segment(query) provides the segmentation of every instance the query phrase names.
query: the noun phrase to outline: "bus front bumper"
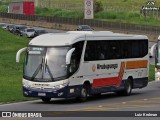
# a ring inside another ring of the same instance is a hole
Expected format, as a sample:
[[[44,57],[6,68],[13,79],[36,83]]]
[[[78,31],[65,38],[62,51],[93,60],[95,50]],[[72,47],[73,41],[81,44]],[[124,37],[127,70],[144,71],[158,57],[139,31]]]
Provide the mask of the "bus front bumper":
[[[57,98],[65,98],[78,97],[80,94],[80,90],[82,89],[82,85],[77,85],[75,86],[66,86],[60,89],[54,90],[50,90],[50,91],[44,88],[42,89],[35,89],[27,88],[23,86],[23,95],[26,97],[42,97]]]
[[[28,89],[24,87],[23,88],[23,95],[26,97],[43,97],[58,98],[67,98],[67,96],[68,86],[67,86],[63,88],[58,90],[52,91],[48,91],[41,89],[43,90],[36,90]]]

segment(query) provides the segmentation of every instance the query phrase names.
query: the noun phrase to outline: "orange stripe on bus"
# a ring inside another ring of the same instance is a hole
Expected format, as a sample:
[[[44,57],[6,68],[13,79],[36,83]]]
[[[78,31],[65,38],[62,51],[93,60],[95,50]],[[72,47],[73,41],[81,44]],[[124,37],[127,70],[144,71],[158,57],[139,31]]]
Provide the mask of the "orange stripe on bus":
[[[148,62],[148,60],[138,60],[136,61],[127,61],[126,64],[126,69],[130,69],[143,68],[147,68]]]
[[[119,75],[115,77],[105,78],[97,78],[93,80],[92,88],[93,87],[94,88],[99,87],[110,86],[114,86],[119,87],[121,83],[123,77],[125,66],[125,62],[121,62],[120,71],[119,70]]]

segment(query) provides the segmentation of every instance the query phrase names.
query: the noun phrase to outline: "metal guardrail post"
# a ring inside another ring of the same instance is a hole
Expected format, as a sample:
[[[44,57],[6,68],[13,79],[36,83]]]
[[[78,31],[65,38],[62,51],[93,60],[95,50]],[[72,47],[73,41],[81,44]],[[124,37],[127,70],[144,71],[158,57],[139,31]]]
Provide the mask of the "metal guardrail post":
[[[131,24],[126,23],[110,22],[105,21],[91,20],[79,19],[78,17],[77,19],[71,18],[55,17],[36,16],[34,15],[32,16],[19,14],[5,13],[0,13],[0,17],[3,18],[7,18],[23,20],[36,21],[43,21],[53,23],[58,23],[74,25],[87,24],[91,26],[92,27],[97,27],[116,29],[127,31],[127,30],[132,31],[142,31],[146,33],[153,33],[158,34],[160,33],[159,30],[160,32],[160,27],[154,26],[143,25]],[[159,16],[160,12],[160,10],[158,13]]]

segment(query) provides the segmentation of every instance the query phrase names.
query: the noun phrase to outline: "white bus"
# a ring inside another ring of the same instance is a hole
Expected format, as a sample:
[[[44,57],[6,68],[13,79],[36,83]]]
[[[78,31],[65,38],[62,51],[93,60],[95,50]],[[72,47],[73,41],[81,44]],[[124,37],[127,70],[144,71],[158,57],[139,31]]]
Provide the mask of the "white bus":
[[[157,42],[151,47],[150,52],[151,57],[155,57],[155,81],[160,81],[160,37],[159,35]]]
[[[16,61],[19,62],[20,58],[20,54],[25,51],[26,53],[24,62],[23,83],[23,92],[24,96],[31,97],[37,97],[41,98],[44,102],[48,102],[52,98],[68,98],[75,97],[81,101],[85,101],[89,95],[99,95],[102,93],[110,92],[114,92],[126,95],[130,95],[133,88],[142,88],[148,85],[148,66],[149,62],[148,45],[148,37],[141,35],[132,35],[120,34],[104,31],[98,31],[100,32],[92,31],[85,32],[83,31],[71,31],[66,33],[50,33],[42,35],[32,39],[29,44],[28,47],[20,49],[17,53],[16,57]]]

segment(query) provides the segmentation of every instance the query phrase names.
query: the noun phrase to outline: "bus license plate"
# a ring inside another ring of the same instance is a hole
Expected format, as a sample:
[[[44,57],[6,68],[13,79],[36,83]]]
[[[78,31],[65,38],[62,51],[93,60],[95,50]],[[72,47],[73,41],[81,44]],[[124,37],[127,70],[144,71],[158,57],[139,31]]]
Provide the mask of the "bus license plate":
[[[46,93],[38,93],[38,96],[46,96]]]

